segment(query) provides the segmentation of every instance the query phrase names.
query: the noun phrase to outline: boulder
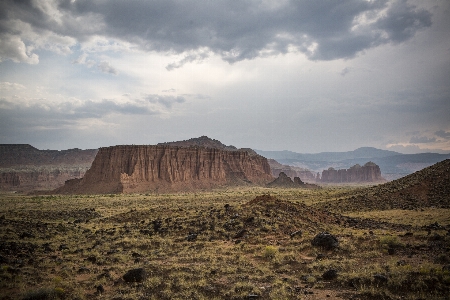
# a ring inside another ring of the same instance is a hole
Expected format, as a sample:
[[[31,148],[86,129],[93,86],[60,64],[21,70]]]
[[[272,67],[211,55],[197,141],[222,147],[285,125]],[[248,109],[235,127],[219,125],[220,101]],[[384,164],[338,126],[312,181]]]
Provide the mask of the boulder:
[[[142,268],[135,268],[137,269],[132,269],[127,272],[127,273],[123,275],[123,278],[125,282],[140,282],[144,281],[147,277],[147,272]]]
[[[333,280],[337,278],[338,274],[337,270],[334,269],[331,269],[327,270],[327,271],[323,273],[322,278],[325,280]]]
[[[339,242],[336,237],[331,234],[327,232],[322,232],[315,236],[313,240],[311,242],[312,246],[324,248],[326,250],[332,250],[339,247]]]

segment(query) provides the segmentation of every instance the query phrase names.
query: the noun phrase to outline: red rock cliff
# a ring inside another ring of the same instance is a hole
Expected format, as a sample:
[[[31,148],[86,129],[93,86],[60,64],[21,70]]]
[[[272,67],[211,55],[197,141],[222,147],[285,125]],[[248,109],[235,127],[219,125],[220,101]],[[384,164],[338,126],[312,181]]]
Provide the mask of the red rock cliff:
[[[273,180],[267,159],[258,155],[252,155],[246,151],[226,151],[212,148],[194,147],[152,146],[133,146],[114,146],[100,149],[90,168],[82,179],[69,180],[66,185],[54,191],[60,193],[125,193],[155,191],[179,191],[199,189],[205,189],[230,185],[254,184],[263,185]]]

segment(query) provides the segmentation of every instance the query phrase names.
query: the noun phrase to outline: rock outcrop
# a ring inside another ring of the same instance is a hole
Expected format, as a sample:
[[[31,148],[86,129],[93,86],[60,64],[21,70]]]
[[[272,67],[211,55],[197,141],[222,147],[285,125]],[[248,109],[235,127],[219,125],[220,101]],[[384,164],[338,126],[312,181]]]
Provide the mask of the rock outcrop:
[[[68,179],[81,178],[89,168],[97,153],[97,149],[83,150],[79,149],[59,150],[40,150],[27,144],[0,144],[0,190],[5,191],[29,192],[33,190],[52,190],[63,185]]]
[[[320,182],[331,183],[348,183],[371,182],[379,182],[384,181],[381,175],[381,171],[378,165],[372,162],[368,162],[363,167],[357,164],[352,167],[348,169],[343,169],[337,170],[333,168],[329,168],[328,170],[323,170]]]
[[[293,180],[283,172],[280,172],[277,178],[273,181],[267,184],[267,187],[289,188],[318,188],[318,186],[314,184],[311,184],[305,183],[298,177],[294,177],[294,180]]]
[[[274,177],[278,177],[281,172],[282,172],[292,179],[296,177],[300,179],[304,182],[308,182],[312,183],[316,181],[315,175],[309,170],[297,167],[287,165],[283,165],[273,159],[268,159],[269,164],[271,168],[272,174]]]
[[[248,152],[239,150],[233,151],[199,147],[177,147],[166,145],[129,145],[100,148],[98,153],[91,167],[82,179],[68,180],[64,186],[56,190],[55,193],[83,194],[152,192],[187,191],[193,190],[216,188],[233,185],[264,185],[273,180],[267,159],[259,155],[252,155]]]

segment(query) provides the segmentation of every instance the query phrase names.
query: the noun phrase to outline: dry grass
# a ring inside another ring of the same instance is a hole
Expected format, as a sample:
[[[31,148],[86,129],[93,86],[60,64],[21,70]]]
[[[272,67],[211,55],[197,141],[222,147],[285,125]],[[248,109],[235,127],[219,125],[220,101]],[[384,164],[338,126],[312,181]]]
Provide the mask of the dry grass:
[[[446,226],[450,225],[450,209],[434,208],[422,208],[417,210],[401,210],[397,209],[393,210],[376,211],[362,212],[354,212],[346,213],[344,214],[352,217],[365,218],[407,225],[420,226],[418,227],[429,225],[431,219],[441,225]]]
[[[306,299],[376,299],[417,299],[425,295],[430,299],[445,299],[450,290],[449,256],[450,238],[446,233],[449,227],[426,230],[420,226],[438,223],[445,226],[449,225],[447,211],[428,209],[421,211],[408,211],[409,215],[401,215],[392,211],[374,211],[352,216],[401,224],[397,226],[389,226],[378,222],[353,224],[339,221],[345,219],[316,210],[310,205],[337,200],[341,194],[352,192],[352,187],[330,188],[318,190],[247,188],[198,193],[76,196],[27,196],[11,194],[0,195],[0,299]],[[311,247],[311,241],[317,233],[327,230],[337,236],[341,245],[336,251]],[[125,283],[121,277],[132,268],[144,268],[148,275],[144,281],[137,283]],[[280,200],[248,203],[258,196],[269,193]],[[324,280],[321,275],[329,269],[335,269],[339,276],[332,280]],[[388,280],[379,279],[373,275],[384,275]],[[291,236],[296,230],[302,233]]]

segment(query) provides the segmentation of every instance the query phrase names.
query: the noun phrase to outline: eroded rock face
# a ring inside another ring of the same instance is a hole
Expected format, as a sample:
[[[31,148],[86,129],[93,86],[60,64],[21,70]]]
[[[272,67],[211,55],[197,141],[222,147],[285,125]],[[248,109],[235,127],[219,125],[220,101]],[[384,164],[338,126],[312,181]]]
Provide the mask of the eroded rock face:
[[[65,186],[54,191],[58,193],[126,193],[156,191],[179,191],[199,189],[206,189],[229,185],[244,185],[251,184],[264,185],[273,179],[267,159],[258,155],[252,155],[246,151],[228,151],[210,148],[198,147],[177,147],[165,145],[147,146],[129,145],[100,148],[98,153],[91,167],[82,179],[67,181]]]
[[[323,182],[337,183],[356,182],[379,182],[384,180],[381,176],[381,171],[378,165],[372,162],[367,162],[364,166],[356,165],[348,169],[344,169],[336,170],[334,168],[330,168],[327,170],[323,170],[322,175],[320,181]]]
[[[75,178],[81,178],[89,168],[97,152],[97,149],[84,150],[78,149],[60,150],[40,150],[27,144],[0,144],[0,191],[6,191],[29,192],[33,190],[52,190],[63,185],[65,181]]]
[[[82,178],[88,168],[70,168],[48,169],[42,168],[36,171],[28,170],[21,170],[9,172],[4,172],[0,173],[0,190],[5,191],[12,191],[27,192],[38,189],[39,190],[45,190],[54,189],[64,185],[65,181],[76,178]]]

